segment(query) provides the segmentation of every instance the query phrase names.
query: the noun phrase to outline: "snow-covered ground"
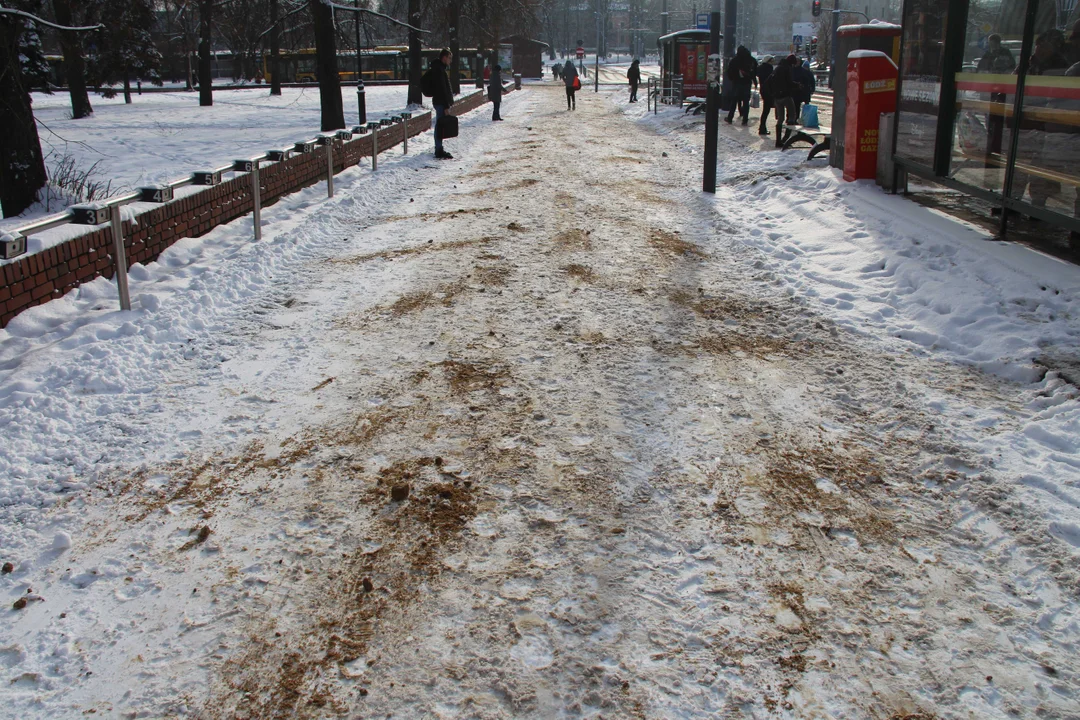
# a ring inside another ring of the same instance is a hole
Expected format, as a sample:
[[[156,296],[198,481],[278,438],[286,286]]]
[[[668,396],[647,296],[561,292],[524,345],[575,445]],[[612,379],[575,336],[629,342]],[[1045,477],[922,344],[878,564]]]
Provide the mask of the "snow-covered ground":
[[[722,126],[720,186],[714,198],[699,193],[703,119],[627,104],[625,91],[582,92],[572,113],[558,85],[539,83],[506,97],[498,125],[481,109],[464,119],[453,162],[433,162],[426,134],[410,150],[340,175],[334,200],[317,185],[269,208],[263,243],[253,243],[245,220],[178,244],[132,277],[133,312],[116,312],[114,287],[103,278],[16,318],[0,335],[0,543],[14,570],[0,579],[10,601],[27,598],[0,631],[5,713],[20,717],[332,717],[949,718],[1080,717],[1077,596],[1080,591],[1080,407],[1076,385],[1079,269],[1024,248],[988,240],[976,229],[789,153],[775,153],[748,128]]]
[[[51,175],[60,161],[69,156],[82,171],[92,171],[90,181],[111,185],[111,195],[120,195],[142,185],[173,181],[188,176],[194,171],[211,169],[313,137],[321,130],[318,88],[283,88],[281,96],[270,96],[268,86],[241,90],[224,90],[214,93],[214,106],[200,108],[198,92],[148,93],[134,96],[132,105],[125,104],[122,94],[109,100],[92,94],[93,116],[75,121],[71,116],[70,97],[66,92],[32,95],[42,149]],[[405,111],[407,96],[406,86],[373,86],[365,89],[368,121]],[[50,207],[40,202],[21,216],[0,221],[0,229],[25,224],[29,218],[63,210],[54,200]],[[342,95],[346,122],[355,124],[358,120],[356,89],[343,87]]]

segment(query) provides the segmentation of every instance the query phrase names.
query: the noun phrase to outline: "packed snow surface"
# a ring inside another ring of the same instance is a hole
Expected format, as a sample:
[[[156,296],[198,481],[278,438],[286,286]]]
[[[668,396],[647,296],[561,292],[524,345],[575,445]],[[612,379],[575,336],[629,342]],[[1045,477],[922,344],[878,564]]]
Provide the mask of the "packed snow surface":
[[[430,137],[339,176],[332,201],[320,183],[265,210],[264,241],[253,243],[248,219],[178,243],[153,263],[131,269],[132,312],[116,311],[115,287],[103,278],[17,317],[0,336],[0,561],[12,563],[0,580],[12,608],[0,633],[5,714],[19,718],[106,717],[771,718],[1078,718],[1080,499],[1077,267],[985,236],[976,229],[791,153],[778,153],[750,127],[722,126],[718,193],[701,194],[702,119],[628,103],[625,87],[578,93],[576,111],[566,112],[562,86],[546,81],[506,97],[498,124],[482,108],[463,119],[452,162],[432,160]]]

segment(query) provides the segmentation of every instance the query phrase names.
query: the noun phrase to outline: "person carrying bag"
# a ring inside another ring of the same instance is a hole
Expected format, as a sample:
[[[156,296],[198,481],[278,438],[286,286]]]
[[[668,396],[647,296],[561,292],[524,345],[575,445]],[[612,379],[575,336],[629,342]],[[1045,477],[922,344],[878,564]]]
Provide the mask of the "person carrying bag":
[[[440,159],[453,159],[452,155],[444,150],[443,140],[456,137],[458,133],[458,119],[446,113],[453,104],[453,93],[446,70],[452,59],[452,52],[448,49],[443,49],[430,68],[421,79],[421,90],[423,94],[432,98],[432,105],[435,111],[435,158]]]
[[[581,83],[576,66],[573,64],[572,60],[568,59],[563,68],[562,76],[566,90],[567,102],[567,109],[570,110],[576,109],[576,101],[575,94],[581,87]]]

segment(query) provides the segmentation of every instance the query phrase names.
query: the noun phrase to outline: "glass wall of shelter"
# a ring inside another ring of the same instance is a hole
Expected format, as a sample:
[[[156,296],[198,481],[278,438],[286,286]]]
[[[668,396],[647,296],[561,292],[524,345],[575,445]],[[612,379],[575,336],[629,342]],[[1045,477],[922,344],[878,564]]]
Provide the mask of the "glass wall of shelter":
[[[1075,239],[1080,231],[1080,20],[1077,0],[904,0],[903,23],[895,159],[910,172],[957,187],[1007,208],[1070,228]]]

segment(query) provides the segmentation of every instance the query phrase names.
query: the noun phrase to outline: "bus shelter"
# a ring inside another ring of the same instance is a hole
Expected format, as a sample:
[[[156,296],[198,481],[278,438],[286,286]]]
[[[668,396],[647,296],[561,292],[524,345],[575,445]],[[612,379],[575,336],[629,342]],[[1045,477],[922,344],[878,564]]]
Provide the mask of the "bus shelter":
[[[710,37],[710,30],[687,29],[669,33],[658,38],[657,43],[660,55],[662,97],[671,98],[673,89],[681,79],[683,97],[706,97],[708,85],[707,74]]]
[[[1007,229],[1008,216],[1013,212],[1070,229],[1073,250],[1080,249],[1080,17],[1076,3],[1059,0],[998,0],[986,3],[958,0],[904,0],[899,70],[898,108],[894,132],[894,161],[899,168],[991,202],[1001,217],[1002,233]]]

